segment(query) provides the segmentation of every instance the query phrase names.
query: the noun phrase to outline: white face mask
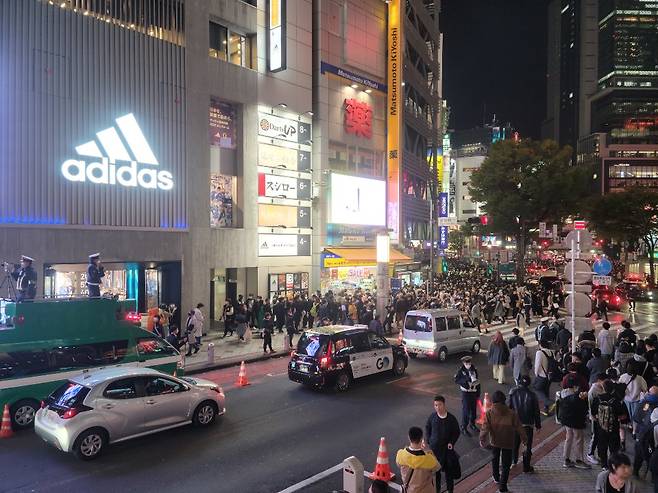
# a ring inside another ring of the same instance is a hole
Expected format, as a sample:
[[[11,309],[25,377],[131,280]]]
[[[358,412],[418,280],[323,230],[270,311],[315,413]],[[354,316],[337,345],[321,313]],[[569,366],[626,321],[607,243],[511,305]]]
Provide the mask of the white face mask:
[[[471,368],[472,365],[469,363],[465,363],[464,366],[467,370]]]

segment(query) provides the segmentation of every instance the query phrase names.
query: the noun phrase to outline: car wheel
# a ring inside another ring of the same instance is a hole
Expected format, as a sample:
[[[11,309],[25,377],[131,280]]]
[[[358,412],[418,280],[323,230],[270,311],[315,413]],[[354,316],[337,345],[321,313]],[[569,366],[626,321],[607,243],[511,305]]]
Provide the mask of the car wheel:
[[[351,378],[349,374],[345,371],[341,371],[336,378],[336,382],[335,386],[337,391],[342,392],[346,391],[349,389],[351,382]]]
[[[439,362],[443,363],[444,362],[447,360],[448,354],[447,348],[443,347],[439,349],[438,358]]]
[[[76,440],[73,447],[73,452],[78,459],[85,460],[92,460],[98,457],[102,452],[107,441],[107,436],[104,430],[97,428],[93,428],[83,432]]]
[[[40,406],[36,401],[25,399],[18,402],[12,406],[10,412],[12,427],[17,430],[33,427],[35,415]]]
[[[217,408],[215,404],[210,401],[205,401],[198,405],[194,413],[193,421],[196,426],[200,426],[202,427],[211,425],[215,420],[217,416]]]
[[[395,376],[400,376],[404,374],[406,369],[406,367],[404,359],[400,357],[401,358],[397,358],[394,362],[393,369],[392,371]]]
[[[415,353],[409,353],[409,357],[413,359],[416,359],[417,358],[417,354]]]
[[[481,346],[480,342],[479,341],[475,341],[472,347],[472,353],[476,354],[480,352]]]

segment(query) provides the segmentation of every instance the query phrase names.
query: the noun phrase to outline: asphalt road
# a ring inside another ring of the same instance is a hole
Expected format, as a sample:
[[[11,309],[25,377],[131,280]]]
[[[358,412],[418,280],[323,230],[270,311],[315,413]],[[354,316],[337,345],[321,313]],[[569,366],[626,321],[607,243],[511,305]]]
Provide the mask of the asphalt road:
[[[227,395],[227,414],[208,430],[185,427],[109,447],[101,458],[87,464],[44,444],[32,431],[20,433],[11,439],[0,441],[0,492],[59,491],[70,489],[99,492],[178,492],[182,491],[267,493],[276,492],[341,462],[347,456],[356,455],[371,471],[375,462],[379,438],[386,437],[392,463],[397,449],[405,444],[407,427],[415,425],[423,426],[432,409],[432,396],[437,393],[445,394],[450,411],[460,419],[459,392],[452,379],[460,360],[453,355],[445,364],[423,359],[412,360],[405,377],[375,376],[358,383],[345,394],[312,391],[289,381],[286,372],[287,359],[280,358],[247,366],[252,385],[242,388],[232,386],[239,369],[231,368],[200,375],[223,384]],[[464,471],[487,460],[488,453],[478,448],[476,439],[462,436],[456,446]],[[656,330],[658,305],[639,304],[634,324],[644,324],[643,334]],[[484,390],[492,392],[500,387],[492,381],[484,352],[475,357],[476,366],[480,369]],[[317,485],[303,490],[312,493],[326,492],[341,485],[337,474]],[[628,315],[611,314],[612,322]],[[483,337],[483,347],[488,347],[488,339]],[[502,390],[509,390],[509,385],[503,385]]]

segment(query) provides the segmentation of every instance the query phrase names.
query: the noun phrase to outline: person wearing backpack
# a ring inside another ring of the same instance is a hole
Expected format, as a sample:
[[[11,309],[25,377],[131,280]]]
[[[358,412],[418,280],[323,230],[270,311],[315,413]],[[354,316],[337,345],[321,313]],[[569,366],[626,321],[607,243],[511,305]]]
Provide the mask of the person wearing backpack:
[[[423,443],[423,432],[421,428],[415,426],[410,428],[408,434],[409,440],[409,444],[406,448],[398,450],[396,456],[396,463],[400,470],[400,475],[403,485],[403,491],[406,493],[435,493],[436,489],[435,484],[435,473],[442,468],[435,455],[430,450],[426,450]]]
[[[592,351],[592,358],[587,362],[586,366],[589,371],[590,375],[589,380],[589,384],[592,385],[597,379],[600,374],[604,374],[609,366],[608,360],[603,358],[601,350],[598,348],[594,348]]]
[[[623,404],[615,395],[615,387],[613,381],[607,380],[603,383],[604,392],[593,399],[591,407],[591,413],[595,428],[598,444],[597,448],[598,454],[598,458],[601,464],[607,464],[608,450],[612,455],[619,451],[621,445],[619,432],[621,419],[626,415],[626,410]]]
[[[595,421],[592,417],[590,421],[591,425],[591,437],[586,457],[589,462],[596,465],[600,464],[599,460],[596,457],[596,452],[598,449],[598,429]],[[597,380],[591,385],[588,394],[588,404],[590,411],[590,416],[594,399],[605,392],[604,383],[607,379],[605,373],[602,373],[597,376]]]
[[[630,366],[626,372],[619,378],[619,382],[626,385],[624,400],[628,410],[628,416],[631,421],[633,434],[635,434],[636,428],[636,424],[633,419],[639,407],[642,394],[648,391],[646,382],[642,376],[637,374],[636,369]]]
[[[614,352],[615,339],[613,334],[610,331],[610,325],[608,322],[604,322],[600,331],[597,337],[597,342],[598,346],[601,351],[602,357],[610,363],[612,359]]]
[[[632,346],[630,342],[626,339],[622,339],[619,344],[615,353],[615,357],[613,363],[613,365],[617,366],[622,372],[625,371],[628,362],[632,360],[634,355]]]
[[[633,475],[638,476],[643,463],[645,461],[649,464],[653,450],[649,451],[647,439],[647,434],[653,434],[653,428],[652,417],[654,410],[658,408],[658,387],[652,386],[642,400],[633,420],[636,424],[636,432],[637,440],[635,444],[635,452],[633,464]]]
[[[539,350],[535,354],[534,368],[535,378],[533,386],[543,401],[543,409],[542,414],[549,416],[553,402],[550,396],[550,386],[552,381],[556,378],[561,379],[559,368],[553,351],[550,349],[548,341],[541,341]]]

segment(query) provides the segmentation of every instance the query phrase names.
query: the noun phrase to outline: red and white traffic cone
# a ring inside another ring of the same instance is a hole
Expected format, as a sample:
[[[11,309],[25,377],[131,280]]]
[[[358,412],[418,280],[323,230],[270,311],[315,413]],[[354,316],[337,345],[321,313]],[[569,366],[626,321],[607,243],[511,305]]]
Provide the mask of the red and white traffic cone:
[[[0,430],[0,439],[13,437],[13,432],[11,424],[11,419],[8,405],[5,403],[2,419]]]
[[[395,476],[392,472],[390,467],[385,439],[385,437],[381,437],[374,471],[370,474],[369,478],[373,480],[391,481]]]
[[[239,387],[241,387],[249,385],[249,384],[246,372],[246,366],[244,361],[242,361],[241,364],[239,372],[238,378],[235,385]]]

